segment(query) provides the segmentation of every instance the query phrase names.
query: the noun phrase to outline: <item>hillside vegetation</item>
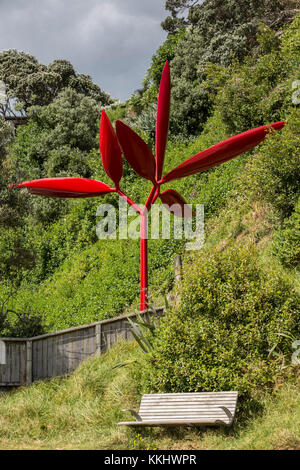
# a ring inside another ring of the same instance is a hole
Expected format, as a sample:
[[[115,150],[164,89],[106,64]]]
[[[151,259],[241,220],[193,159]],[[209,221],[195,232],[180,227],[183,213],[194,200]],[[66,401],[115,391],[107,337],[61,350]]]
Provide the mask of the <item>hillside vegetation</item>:
[[[200,135],[187,142],[185,136],[171,134],[166,157],[165,172],[190,156],[234,134],[259,125],[287,118],[289,123],[281,133],[269,139],[251,155],[245,155],[203,174],[176,181],[172,186],[189,201],[205,204],[206,224],[221,211],[229,212],[233,200],[239,199],[239,211],[243,205],[248,210],[251,198],[258,204],[265,203],[273,214],[272,229],[281,240],[278,256],[285,265],[297,266],[297,230],[293,224],[293,213],[298,197],[299,171],[299,110],[292,103],[292,83],[296,80],[299,57],[299,18],[278,38],[272,30],[261,26],[256,54],[239,63],[235,62],[226,67],[208,63],[206,80],[202,83],[212,87],[213,111]],[[99,200],[94,199],[70,201],[31,197],[21,191],[18,195],[3,189],[1,206],[3,213],[0,243],[2,256],[0,262],[1,284],[0,295],[3,300],[13,288],[13,307],[17,310],[31,310],[45,316],[47,330],[70,326],[119,314],[132,305],[137,305],[138,293],[138,240],[98,241],[96,234],[96,209],[100,202],[112,203],[118,210],[118,201],[115,196],[108,195]],[[109,183],[100,162],[99,152],[96,148],[96,105],[91,97],[77,96],[77,91],[67,88],[49,105],[31,107],[28,112],[30,118],[28,124],[19,127],[13,142],[9,146],[9,134],[5,124],[7,156],[3,156],[3,171],[9,172],[9,182],[45,176],[59,176],[68,175],[98,178]],[[153,301],[160,300],[172,288],[173,278],[172,265],[174,254],[184,253],[184,243],[180,240],[150,240],[150,290]],[[140,181],[135,173],[125,164],[123,189],[138,201],[144,201],[148,190],[147,181]],[[129,99],[125,119],[132,119],[132,105]],[[137,115],[134,121],[138,131],[141,115]],[[111,112],[116,117],[123,109],[114,108]]]
[[[114,103],[86,77],[82,86],[78,88],[83,79],[73,71],[72,79],[44,104],[34,100],[25,110],[27,122],[13,136],[9,123],[0,120],[1,160],[0,305],[13,293],[4,307],[19,312],[30,312],[26,326],[12,313],[6,318],[0,317],[0,335],[28,336],[31,332],[46,332],[112,317],[137,308],[139,293],[139,240],[98,240],[96,234],[96,211],[100,202],[113,204],[118,212],[118,200],[111,193],[100,200],[55,200],[11,192],[6,188],[7,182],[54,176],[80,176],[109,181],[101,165],[96,136],[100,109],[104,105],[112,121],[120,119],[130,125],[153,147],[155,134],[155,109],[161,69],[166,59],[170,61],[173,83],[170,133],[164,170],[168,171],[189,157],[235,134],[271,122],[288,120],[281,132],[271,132],[259,147],[221,166],[165,186],[177,190],[188,202],[205,205],[205,245],[200,251],[186,251],[185,240],[149,240],[149,286],[152,306],[162,305],[166,296],[178,299],[168,306],[160,327],[148,333],[152,347],[146,355],[132,345],[120,345],[104,357],[90,360],[68,379],[58,379],[21,390],[0,401],[3,446],[19,447],[25,423],[29,423],[28,437],[22,442],[24,447],[66,448],[63,433],[70,435],[69,448],[116,448],[147,445],[162,448],[272,448],[299,448],[299,389],[295,343],[300,337],[300,291],[299,272],[300,250],[300,164],[299,60],[300,56],[300,17],[297,13],[297,2],[275,1],[279,10],[272,10],[273,1],[263,1],[254,16],[257,1],[244,2],[208,0],[189,12],[189,25],[173,23],[174,30],[153,57],[142,88],[125,103]],[[149,431],[143,441],[134,438],[130,431],[120,430],[114,425],[121,417],[119,409],[137,405],[142,392],[212,391],[237,388],[240,393],[237,427],[228,436],[221,431],[184,433],[184,442],[180,441],[181,432]],[[141,181],[125,161],[122,189],[137,201],[143,202],[149,190],[147,180]],[[174,287],[173,261],[175,254],[182,254],[184,279],[180,286]],[[71,72],[64,61],[56,64],[56,73]],[[21,425],[13,431],[10,419],[17,411]],[[246,16],[234,7],[238,3],[250,7]],[[112,369],[116,362],[137,361],[126,367]],[[0,80],[5,61],[5,56],[0,54]],[[205,23],[216,15],[218,21]],[[226,17],[227,6],[232,16]]]

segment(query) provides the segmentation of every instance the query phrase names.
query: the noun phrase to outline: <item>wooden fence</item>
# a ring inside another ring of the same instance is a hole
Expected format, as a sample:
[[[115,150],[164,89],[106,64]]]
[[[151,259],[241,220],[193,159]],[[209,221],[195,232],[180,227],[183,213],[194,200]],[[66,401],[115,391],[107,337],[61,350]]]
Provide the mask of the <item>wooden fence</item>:
[[[132,340],[131,326],[127,318],[136,319],[136,314],[134,313],[114,318],[35,337],[22,339],[10,338],[0,338],[5,344],[5,364],[0,364],[0,387],[14,387],[30,383],[37,380],[47,379],[52,377],[69,374],[75,370],[81,362],[91,356],[105,352],[121,337],[127,340]],[[146,318],[163,315],[163,308],[158,308],[155,313],[147,312],[142,312],[141,317]]]

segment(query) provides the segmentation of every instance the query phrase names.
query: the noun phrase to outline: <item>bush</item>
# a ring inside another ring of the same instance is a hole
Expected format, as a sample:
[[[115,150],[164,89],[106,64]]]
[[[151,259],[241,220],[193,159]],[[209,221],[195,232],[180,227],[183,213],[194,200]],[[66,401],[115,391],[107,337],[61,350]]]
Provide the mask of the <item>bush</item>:
[[[0,303],[0,336],[7,337],[17,337],[26,338],[39,335],[45,333],[44,322],[43,315],[29,311],[23,312],[18,312],[13,309],[15,291],[11,291],[9,295]]]
[[[254,57],[246,59],[242,65],[237,65],[230,78],[217,96],[216,105],[220,112],[230,134],[238,133],[268,123],[280,120],[284,118],[284,111],[291,102],[291,81],[292,75],[296,70],[292,71],[293,67],[291,61],[287,61],[285,56],[280,53],[280,48],[265,54],[260,55],[258,59]]]
[[[294,109],[287,118],[288,123],[284,128],[281,133],[276,132],[265,140],[261,147],[259,152],[251,163],[249,177],[249,182],[256,195],[259,194],[261,198],[272,205],[282,219],[289,217],[293,211],[299,196],[300,166],[299,163],[300,141],[300,113],[299,109]]]
[[[172,310],[168,311],[154,340],[154,350],[143,375],[143,380],[149,392],[177,392],[238,390],[242,398],[252,398],[256,391],[267,387],[272,384],[280,370],[278,362],[269,356],[269,349],[280,339],[280,348],[283,353],[290,353],[291,347],[287,338],[277,334],[286,331],[295,334],[300,334],[299,323],[300,318],[299,299],[290,284],[278,274],[274,273],[267,274],[261,267],[255,246],[247,246],[219,252],[214,249],[208,253],[201,253],[186,270],[182,288],[180,305]]]
[[[46,333],[45,324],[45,319],[41,314],[28,311],[26,312],[17,312],[11,311],[9,317],[6,322],[4,328],[0,332],[3,337],[25,338],[29,338],[34,336],[38,336]]]
[[[299,267],[300,263],[300,198],[299,198],[295,208],[295,212],[291,216],[291,217],[285,220],[280,230],[275,233],[273,248],[274,255],[276,255],[285,266],[291,268],[295,267]]]
[[[1,281],[8,281],[12,284],[17,285],[21,282],[22,277],[24,273],[31,270],[35,265],[34,255],[30,246],[27,241],[23,230],[19,227],[2,228],[0,240],[0,250],[1,254],[0,261],[0,275]]]
[[[260,125],[284,119],[286,111],[291,103],[292,83],[298,79],[299,59],[299,27],[300,17],[298,16],[290,26],[286,28],[280,37],[273,31],[262,24],[260,26],[260,33],[257,37],[259,45],[259,49],[241,63],[234,63],[231,69],[227,69],[228,79],[226,85],[220,89],[215,102],[229,133],[232,135]]]

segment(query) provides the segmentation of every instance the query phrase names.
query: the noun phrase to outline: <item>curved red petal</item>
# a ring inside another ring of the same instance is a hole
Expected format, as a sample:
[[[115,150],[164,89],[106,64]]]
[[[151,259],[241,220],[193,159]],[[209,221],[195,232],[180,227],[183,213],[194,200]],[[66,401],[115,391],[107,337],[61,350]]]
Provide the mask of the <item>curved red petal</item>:
[[[201,172],[225,162],[245,152],[250,150],[262,142],[270,131],[270,126],[275,130],[279,130],[283,128],[287,121],[282,121],[280,122],[273,123],[269,126],[262,126],[242,133],[232,137],[209,148],[190,158],[165,175],[161,182],[164,183],[180,178],[192,175]]]
[[[71,178],[59,177],[55,178],[39,179],[25,182],[11,186],[15,188],[25,188],[32,194],[40,195],[44,196],[62,198],[79,198],[100,196],[116,190],[105,184],[99,181],[82,178]]]
[[[169,189],[160,194],[160,198],[165,208],[175,215],[179,217],[191,218],[194,214],[191,206],[187,204],[183,197],[177,192],[175,190]]]
[[[118,189],[122,174],[122,158],[121,151],[115,132],[111,123],[104,110],[102,110],[100,126],[99,143],[101,157],[103,166],[105,171],[110,178]]]
[[[155,161],[151,150],[147,144],[129,127],[121,121],[116,121],[116,130],[117,136],[125,158],[134,170],[141,176],[146,179],[148,179],[155,183]]]
[[[157,181],[161,179],[163,167],[165,151],[167,140],[169,123],[170,107],[170,90],[171,86],[170,75],[170,70],[168,62],[166,62],[163,71],[161,79],[158,100],[157,110],[156,133],[156,175]]]

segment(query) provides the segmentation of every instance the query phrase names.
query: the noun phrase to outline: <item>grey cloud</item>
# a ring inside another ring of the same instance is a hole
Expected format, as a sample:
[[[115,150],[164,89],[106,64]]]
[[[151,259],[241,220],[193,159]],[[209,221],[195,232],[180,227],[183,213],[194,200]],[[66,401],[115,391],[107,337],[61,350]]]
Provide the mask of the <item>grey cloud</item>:
[[[1,23],[0,42],[2,50],[13,48],[30,53],[37,57],[40,62],[47,64],[58,58],[67,59],[72,63],[78,72],[90,74],[95,82],[105,91],[109,92],[113,96],[122,99],[127,99],[135,90],[141,86],[142,79],[151,61],[152,55],[164,40],[166,35],[159,24],[166,15],[164,8],[165,0],[14,0],[0,0],[0,19]]]

